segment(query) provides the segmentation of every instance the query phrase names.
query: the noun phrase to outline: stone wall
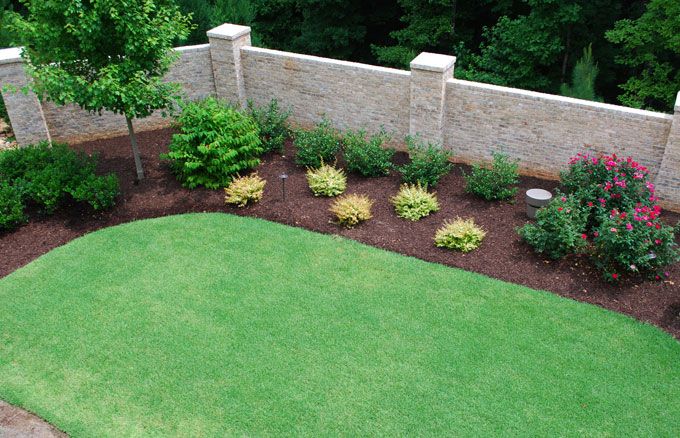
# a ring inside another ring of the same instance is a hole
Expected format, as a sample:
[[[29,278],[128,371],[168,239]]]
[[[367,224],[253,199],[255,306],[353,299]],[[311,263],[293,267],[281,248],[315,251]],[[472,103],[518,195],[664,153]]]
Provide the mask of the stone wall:
[[[190,99],[214,95],[242,106],[251,98],[257,105],[265,105],[273,98],[292,110],[292,123],[305,127],[313,125],[325,116],[341,129],[365,129],[372,133],[384,127],[402,147],[405,135],[418,135],[453,151],[458,161],[469,162],[489,159],[492,151],[502,151],[520,160],[524,173],[556,178],[571,156],[584,151],[631,155],[648,166],[666,206],[680,211],[680,93],[674,115],[664,114],[454,79],[455,57],[429,53],[420,54],[406,71],[252,47],[249,27],[225,24],[208,31],[209,44],[177,48],[181,55],[168,74],[167,80],[179,82]],[[126,134],[126,127],[123,118],[111,114],[93,115],[74,108],[42,104],[32,95],[2,91],[18,143],[26,144],[49,138],[70,142]],[[27,84],[18,49],[0,50],[0,83],[18,88]],[[157,115],[136,123],[138,131],[167,125],[169,121]]]

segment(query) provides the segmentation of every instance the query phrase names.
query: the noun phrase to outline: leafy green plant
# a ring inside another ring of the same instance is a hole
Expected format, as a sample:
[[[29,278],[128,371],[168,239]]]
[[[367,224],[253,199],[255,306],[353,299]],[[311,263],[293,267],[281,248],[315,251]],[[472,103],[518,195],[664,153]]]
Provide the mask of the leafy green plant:
[[[367,177],[375,177],[388,175],[393,166],[391,161],[395,151],[393,148],[383,148],[385,142],[389,141],[389,137],[384,130],[368,138],[365,131],[361,130],[359,131],[350,131],[345,134],[343,139],[344,151],[344,155],[348,171],[357,173]]]
[[[372,218],[371,209],[373,205],[373,201],[365,195],[353,194],[349,194],[337,198],[330,207],[330,211],[336,216],[338,223],[348,228],[352,228],[362,222]]]
[[[0,179],[12,185],[19,187],[24,201],[34,202],[46,213],[51,214],[70,198],[76,201],[89,203],[96,210],[112,207],[119,192],[118,180],[115,175],[95,176],[97,157],[76,152],[64,144],[42,142],[38,144],[4,151],[0,156]]]
[[[346,188],[346,177],[343,171],[327,164],[324,164],[317,169],[308,169],[306,175],[309,187],[315,196],[327,196],[329,197],[336,196],[344,192]]]
[[[409,220],[416,221],[430,214],[439,210],[439,204],[435,193],[429,193],[427,189],[418,184],[405,184],[400,187],[399,193],[390,199],[398,216]]]
[[[484,230],[475,224],[473,219],[465,219],[457,218],[452,221],[446,221],[442,227],[438,229],[435,235],[435,246],[465,252],[469,252],[479,247],[486,234]]]
[[[183,186],[190,188],[201,186],[213,189],[227,186],[233,177],[240,172],[252,169],[260,163],[259,157],[263,152],[257,126],[251,117],[243,114],[225,103],[210,97],[205,99],[184,104],[181,115],[176,119],[176,126],[180,133],[173,135],[167,154],[162,155],[163,159],[171,160],[171,168]]]
[[[22,2],[28,13],[23,18],[15,20],[13,25],[18,41],[24,48],[22,56],[32,81],[30,86],[40,98],[61,105],[72,103],[89,112],[98,113],[107,110],[125,116],[138,178],[143,180],[144,174],[133,126],[134,119],[147,117],[157,110],[171,111],[181,95],[181,85],[164,80],[165,74],[180,54],[172,49],[173,43],[188,36],[191,25],[191,16],[183,16],[173,0],[148,0],[132,2],[125,0],[88,1],[72,0],[52,1],[39,0]]]
[[[424,144],[418,137],[413,137],[409,136],[406,139],[410,160],[410,162],[396,169],[402,174],[402,182],[413,184],[419,183],[424,187],[435,187],[441,178],[450,172],[453,166],[449,161],[452,155],[449,151],[444,150],[441,146],[431,143]]]
[[[470,175],[463,173],[466,181],[466,192],[473,194],[485,200],[505,200],[512,199],[518,191],[517,187],[512,187],[519,182],[518,161],[511,161],[508,156],[500,153],[493,153],[493,161],[490,167],[486,167],[481,164],[473,164]]]
[[[0,230],[10,230],[27,221],[27,217],[24,211],[24,206],[20,189],[18,187],[11,185],[5,181],[0,181]]]
[[[260,177],[257,173],[252,173],[254,174],[234,178],[225,190],[225,203],[230,204],[234,204],[239,207],[243,207],[250,203],[255,203],[260,201],[263,195],[266,181]]]
[[[298,130],[295,134],[294,144],[297,151],[295,160],[298,165],[308,168],[317,168],[323,165],[323,163],[330,163],[336,161],[336,156],[340,148],[340,143],[337,132],[333,127],[329,120],[324,119],[312,131]]]
[[[561,196],[559,195],[546,206],[537,211],[535,224],[530,223],[518,229],[519,235],[539,253],[544,253],[549,257],[555,259],[561,258],[568,254],[576,253],[584,249],[587,245],[587,231],[588,211],[580,203],[577,198],[570,196]]]
[[[248,100],[248,111],[258,126],[263,149],[264,153],[272,151],[282,152],[286,141],[291,135],[291,131],[288,120],[291,113],[290,108],[282,112],[276,99],[272,99],[268,105],[262,109],[255,106],[252,100]]]

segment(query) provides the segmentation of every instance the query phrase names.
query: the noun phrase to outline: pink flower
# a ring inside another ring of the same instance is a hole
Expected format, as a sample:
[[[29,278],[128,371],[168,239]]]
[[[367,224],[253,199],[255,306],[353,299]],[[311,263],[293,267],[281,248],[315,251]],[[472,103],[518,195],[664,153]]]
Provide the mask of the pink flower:
[[[614,273],[611,275],[614,280],[618,279],[618,274],[616,273]]]
[[[633,229],[633,228],[632,224],[628,223],[626,224],[626,228],[628,231],[632,231]]]
[[[563,196],[562,198],[561,196],[561,201],[564,202],[568,201],[567,200],[567,198]]]
[[[599,232],[595,231],[593,234],[594,237],[599,237]]]
[[[592,201],[587,203],[588,207],[593,207],[593,205],[594,205]]]
[[[610,227],[610,232],[615,233],[617,233],[618,230],[616,228],[612,227],[611,229]]]
[[[560,213],[563,209],[563,207],[559,207],[558,210]]]
[[[587,238],[587,233],[586,235],[585,233],[581,235],[581,238],[584,240],[588,239]]]
[[[662,243],[663,242],[659,239],[656,239],[655,242],[656,245],[661,245]]]

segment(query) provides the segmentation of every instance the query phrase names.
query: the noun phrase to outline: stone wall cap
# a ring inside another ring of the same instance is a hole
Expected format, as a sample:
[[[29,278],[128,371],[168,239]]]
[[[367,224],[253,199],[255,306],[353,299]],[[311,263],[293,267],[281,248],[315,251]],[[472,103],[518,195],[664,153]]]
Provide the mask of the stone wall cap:
[[[455,56],[444,55],[440,54],[425,52],[421,52],[416,58],[411,61],[410,65],[411,69],[417,69],[438,72],[444,72],[454,66],[456,60]]]
[[[244,26],[226,23],[214,28],[207,31],[207,37],[212,38],[223,39],[232,41],[251,32],[251,28],[248,26]]]
[[[0,49],[0,64],[4,64],[19,63],[23,62],[21,55],[21,48],[12,47],[14,48]]]
[[[680,113],[680,91],[679,91],[676,97],[676,99],[674,109],[676,113]]]

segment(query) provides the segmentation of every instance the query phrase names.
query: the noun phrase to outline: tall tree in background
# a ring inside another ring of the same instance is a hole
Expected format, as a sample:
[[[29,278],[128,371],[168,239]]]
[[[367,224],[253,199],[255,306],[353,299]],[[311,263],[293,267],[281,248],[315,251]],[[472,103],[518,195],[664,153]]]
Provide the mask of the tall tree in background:
[[[171,49],[173,42],[188,35],[190,17],[182,15],[172,0],[93,0],[86,2],[78,0],[33,0],[26,3],[29,14],[25,19],[18,21],[17,26],[27,70],[33,79],[32,88],[41,100],[51,101],[58,105],[73,103],[88,111],[100,113],[105,109],[125,116],[132,147],[138,180],[143,179],[144,175],[133,126],[133,119],[149,116],[153,111],[169,109],[179,97],[179,85],[161,81],[176,56]]]
[[[252,0],[176,0],[176,2],[184,14],[191,14],[193,19],[194,27],[186,40],[188,44],[198,44],[207,42],[207,37],[206,33],[210,29],[226,22],[243,25],[252,25],[255,17],[255,6]],[[255,33],[252,38],[257,42]]]
[[[633,74],[621,87],[625,92],[618,97],[624,105],[635,107],[671,111],[673,107],[676,95],[680,88],[680,0],[651,0],[644,13],[637,20],[625,19],[618,21],[613,30],[607,32],[607,39],[622,46],[622,53],[616,58],[618,62],[633,69]]]
[[[601,98],[597,96],[595,89],[595,84],[599,69],[593,58],[592,49],[592,44],[583,49],[583,56],[577,61],[572,74],[572,82],[571,86],[563,82],[559,92],[564,96],[588,100],[602,102]]]

